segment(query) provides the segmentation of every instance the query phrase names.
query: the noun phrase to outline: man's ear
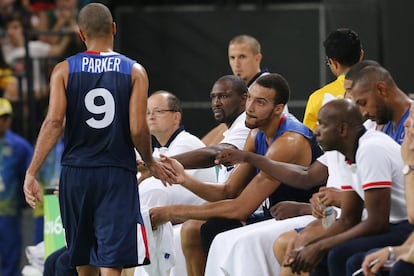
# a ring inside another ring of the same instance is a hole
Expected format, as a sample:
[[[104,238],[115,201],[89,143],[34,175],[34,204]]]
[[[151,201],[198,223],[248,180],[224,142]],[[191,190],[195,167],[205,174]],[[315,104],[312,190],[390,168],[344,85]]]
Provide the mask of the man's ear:
[[[112,24],[112,29],[113,35],[116,35],[117,27],[116,29],[116,24],[114,21]]]
[[[79,36],[83,43],[84,42],[86,41],[86,38],[84,34],[80,29],[79,32]]]
[[[340,123],[338,127],[339,127],[339,130],[341,137],[346,137],[349,129],[349,124],[344,122]]]
[[[376,92],[381,98],[385,98],[388,97],[388,92],[386,83],[382,81],[378,81],[376,84]]]
[[[359,61],[362,61],[364,59],[365,53],[363,49],[361,49],[360,53],[360,57]]]
[[[256,60],[259,64],[261,62],[262,58],[263,57],[261,53],[258,53],[256,56]]]
[[[278,115],[279,115],[283,112],[285,105],[283,104],[277,104],[274,109],[274,113]]]
[[[182,116],[183,115],[179,112],[174,112],[174,116],[176,117],[173,117],[177,120],[179,121],[177,122],[181,122]]]

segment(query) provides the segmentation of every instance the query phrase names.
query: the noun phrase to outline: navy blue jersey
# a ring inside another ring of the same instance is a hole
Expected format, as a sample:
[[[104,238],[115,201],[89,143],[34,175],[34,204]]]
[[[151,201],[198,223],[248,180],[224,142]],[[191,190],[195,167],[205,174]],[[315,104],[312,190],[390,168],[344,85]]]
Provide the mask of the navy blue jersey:
[[[129,118],[129,104],[132,86],[131,72],[135,61],[115,52],[101,53],[83,52],[68,58],[69,70],[67,89],[66,93],[67,101],[66,124],[64,140],[65,147],[62,159],[62,165],[76,167],[92,167],[113,166],[125,168],[136,172],[136,163],[130,131]]]
[[[286,132],[295,132],[301,134],[309,141],[312,152],[312,163],[320,156],[324,153],[318,144],[315,137],[310,129],[305,126],[294,117],[289,114],[282,117],[277,133],[274,136],[271,142],[272,143],[279,137]],[[304,190],[292,187],[282,183],[269,197],[269,207],[281,201],[287,201],[287,200],[303,202],[308,202],[312,195],[319,190],[319,186],[308,190]],[[266,137],[264,133],[259,130],[255,139],[255,145],[256,153],[265,156],[269,146],[266,141]],[[257,169],[257,173],[261,170]]]

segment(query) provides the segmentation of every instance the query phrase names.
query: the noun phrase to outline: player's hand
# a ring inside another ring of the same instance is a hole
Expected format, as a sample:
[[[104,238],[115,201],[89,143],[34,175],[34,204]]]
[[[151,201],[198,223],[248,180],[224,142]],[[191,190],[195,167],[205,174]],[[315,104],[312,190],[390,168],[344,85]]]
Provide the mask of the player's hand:
[[[175,159],[171,158],[168,157],[164,155],[160,155],[160,159],[162,163],[167,165],[173,169],[175,173],[174,178],[172,183],[176,183],[180,184],[184,183],[185,180],[187,176],[185,172],[184,168],[180,162]]]
[[[324,217],[324,205],[321,203],[320,198],[318,193],[314,193],[311,198],[310,201],[312,209],[312,215],[317,218],[319,219]]]
[[[142,183],[145,179],[151,177],[151,172],[146,166],[144,161],[140,160],[137,163],[137,169],[140,174],[138,181],[138,183]]]
[[[388,257],[388,252],[387,248],[383,248],[370,254],[366,256],[362,264],[364,275],[371,276],[377,275],[377,273],[381,268],[387,261]],[[374,260],[378,260],[374,265],[370,265]]]
[[[225,149],[227,150],[223,150],[218,154],[217,155],[215,160],[215,164],[219,165],[221,164],[225,166],[230,166],[236,164],[245,162],[245,152],[237,149]]]
[[[25,198],[26,201],[30,207],[35,208],[36,206],[36,201],[37,199],[40,203],[41,202],[43,201],[41,193],[40,185],[39,184],[34,176],[26,173],[23,189],[24,190]]]
[[[290,201],[282,201],[270,207],[270,212],[273,217],[278,220],[280,220],[299,216],[310,212],[310,208],[309,204],[300,202]],[[308,212],[305,211],[308,210]]]
[[[164,186],[170,185],[175,182],[174,181],[176,177],[176,174],[173,168],[169,165],[165,163],[156,160],[152,160],[152,162],[150,163],[146,163],[146,165],[150,171],[152,175],[158,179],[162,182]]]
[[[149,212],[151,223],[152,229],[155,230],[157,229],[159,225],[163,224],[169,221],[171,221],[171,218],[169,214],[169,206],[164,206],[162,207],[155,207],[150,209]]]
[[[340,207],[341,203],[341,201],[342,193],[340,189],[332,187],[321,187],[319,190],[318,194],[320,202],[325,206],[335,206]]]
[[[326,252],[322,250],[320,245],[316,241],[316,243],[306,245],[306,246],[299,248],[297,253],[294,259],[289,266],[291,267],[293,273],[308,272],[313,271],[323,258]]]

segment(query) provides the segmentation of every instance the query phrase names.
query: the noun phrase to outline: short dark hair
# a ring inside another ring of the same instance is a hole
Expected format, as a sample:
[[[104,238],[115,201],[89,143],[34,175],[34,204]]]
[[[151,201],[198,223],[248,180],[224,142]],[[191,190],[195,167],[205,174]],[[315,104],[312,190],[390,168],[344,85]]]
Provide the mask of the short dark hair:
[[[225,75],[221,77],[215,82],[223,81],[227,81],[231,82],[232,86],[232,91],[233,91],[240,95],[246,94],[248,92],[248,88],[246,84],[243,79],[238,76],[232,75]]]
[[[351,66],[355,64],[360,60],[360,56],[362,48],[359,36],[355,31],[348,28],[340,28],[330,33],[327,37],[323,43],[325,49],[325,53],[327,57],[337,60],[341,65],[347,66]]]
[[[364,60],[360,62],[359,62],[352,66],[345,76],[345,79],[352,81],[359,77],[360,74],[359,74],[361,70],[369,66],[381,66],[377,61],[371,60]]]
[[[270,74],[264,75],[260,77],[256,80],[256,83],[261,86],[275,90],[275,94],[274,103],[275,105],[280,104],[287,104],[290,94],[290,90],[289,85],[287,81],[282,75],[276,73],[272,73]]]
[[[109,9],[104,5],[100,3],[90,3],[81,9],[78,16],[78,24],[81,31],[85,33],[86,36],[94,38],[99,37],[103,37],[108,35],[112,35],[112,30],[113,18],[111,13]]]
[[[388,70],[387,70],[383,67],[379,65],[369,65],[362,68],[357,72],[356,71],[355,75],[352,80],[353,81],[352,86],[353,88],[357,83],[360,85],[365,87],[369,87],[369,86],[374,84],[379,81],[384,81],[387,85],[392,86],[396,86],[396,84],[393,78]]]

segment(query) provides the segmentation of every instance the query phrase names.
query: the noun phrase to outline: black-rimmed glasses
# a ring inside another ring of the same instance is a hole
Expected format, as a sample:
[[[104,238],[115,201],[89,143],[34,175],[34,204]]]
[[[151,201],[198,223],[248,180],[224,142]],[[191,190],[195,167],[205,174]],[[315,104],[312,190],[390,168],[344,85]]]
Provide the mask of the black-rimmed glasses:
[[[170,109],[156,109],[152,111],[147,111],[146,114],[146,116],[154,115],[155,116],[160,116],[167,112],[177,112],[176,110]]]

